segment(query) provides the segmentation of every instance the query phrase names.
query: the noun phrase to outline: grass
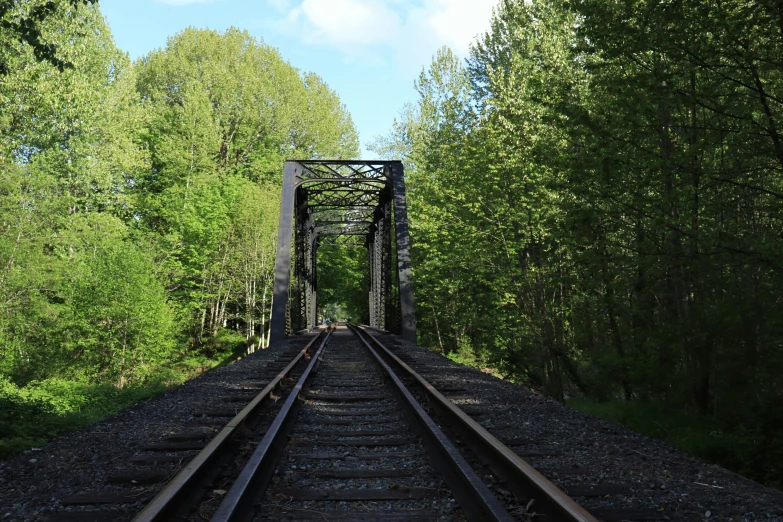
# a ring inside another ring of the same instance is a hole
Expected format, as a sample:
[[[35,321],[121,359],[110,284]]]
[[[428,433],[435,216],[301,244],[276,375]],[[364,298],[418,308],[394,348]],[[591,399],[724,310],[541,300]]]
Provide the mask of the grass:
[[[210,358],[203,355],[185,355],[173,363],[159,369],[155,377],[140,385],[127,386],[121,390],[114,385],[81,383],[58,378],[30,382],[20,388],[5,377],[0,376],[0,461],[29,449],[42,446],[61,433],[97,422],[129,406],[152,398],[177,385],[210,369],[227,364],[237,359],[235,347],[231,346],[214,352]]]
[[[127,387],[121,390],[111,386],[99,385],[88,385],[59,380],[51,379],[46,381],[29,383],[26,387],[12,389],[6,381],[0,394],[0,459],[5,459],[31,448],[40,447],[59,434],[100,420],[117,412],[123,408],[148,399],[164,392],[167,386],[157,383],[142,387]]]
[[[734,419],[730,422],[703,415],[683,412],[680,408],[661,403],[617,400],[601,402],[583,398],[568,400],[567,405],[580,411],[609,420],[645,435],[662,440],[684,451],[743,475],[762,484],[783,490],[783,434],[768,417],[748,415],[742,419]]]
[[[473,350],[468,347],[464,347],[456,351],[451,352],[446,355],[447,358],[459,364],[472,368],[480,370],[481,372],[489,374],[502,379],[504,378],[502,374],[492,367],[485,358],[479,357]]]

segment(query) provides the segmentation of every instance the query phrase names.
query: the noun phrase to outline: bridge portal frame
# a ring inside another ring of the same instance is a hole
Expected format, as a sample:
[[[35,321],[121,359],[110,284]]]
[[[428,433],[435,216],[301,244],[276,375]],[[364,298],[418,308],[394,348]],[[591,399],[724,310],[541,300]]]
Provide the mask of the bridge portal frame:
[[[369,298],[370,326],[398,331],[407,341],[416,342],[416,327],[413,283],[403,164],[399,161],[329,160],[290,160],[285,162],[280,212],[270,335],[270,343],[280,342],[291,330],[313,328],[317,320],[317,249],[322,242],[341,243],[335,239],[363,237],[369,256],[370,292]],[[294,259],[293,272],[295,288],[291,287],[292,250]],[[392,248],[392,227],[396,248]]]

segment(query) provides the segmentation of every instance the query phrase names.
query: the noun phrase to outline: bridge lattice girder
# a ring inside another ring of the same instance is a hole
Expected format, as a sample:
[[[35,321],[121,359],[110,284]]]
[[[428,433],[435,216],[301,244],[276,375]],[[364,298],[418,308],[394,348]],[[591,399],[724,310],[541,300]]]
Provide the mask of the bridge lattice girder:
[[[276,269],[272,325],[272,342],[279,340],[287,332],[313,328],[317,321],[317,263],[319,246],[336,245],[368,248],[370,326],[400,332],[407,338],[415,341],[415,321],[404,183],[402,163],[395,161],[288,161],[285,166]],[[295,257],[291,267],[291,249]]]

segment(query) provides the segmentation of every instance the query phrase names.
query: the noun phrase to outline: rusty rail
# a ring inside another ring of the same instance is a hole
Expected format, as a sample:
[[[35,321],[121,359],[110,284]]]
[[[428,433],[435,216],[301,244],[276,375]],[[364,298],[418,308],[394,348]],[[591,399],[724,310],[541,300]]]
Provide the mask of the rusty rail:
[[[149,522],[174,520],[177,513],[183,508],[199,481],[226,450],[227,442],[237,433],[241,430],[248,418],[256,412],[280,383],[305,355],[310,348],[323,334],[323,330],[308,343],[286,367],[234,417],[227,424],[150,502],[133,520],[133,522]]]
[[[491,491],[444,433],[405,386],[400,379],[383,359],[359,333],[355,327],[349,326],[373,356],[391,381],[398,398],[407,411],[409,416],[418,430],[436,466],[470,521],[483,522],[510,522],[515,520]]]
[[[327,343],[332,331],[330,328],[327,334],[294,388],[288,396],[282,408],[238,477],[226,495],[211,519],[212,522],[223,522],[252,519],[251,507],[256,497],[263,494],[271,477],[280,454],[280,450],[286,443],[285,438],[295,417],[300,393],[305,387]]]
[[[507,482],[507,487],[518,496],[525,496],[535,499],[535,505],[547,516],[547,520],[574,522],[598,522],[598,520],[508,447],[491,434],[446,397],[434,388],[430,383],[393,353],[365,328],[360,331],[366,336],[382,351],[385,356],[417,382],[447,420],[457,426],[460,432],[470,445],[481,457],[486,459],[491,468]]]

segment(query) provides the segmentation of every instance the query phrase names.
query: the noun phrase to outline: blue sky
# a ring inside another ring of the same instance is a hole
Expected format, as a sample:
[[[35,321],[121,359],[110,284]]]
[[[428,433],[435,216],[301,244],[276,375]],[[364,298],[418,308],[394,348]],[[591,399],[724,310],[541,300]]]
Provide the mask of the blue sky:
[[[279,49],[283,57],[300,70],[314,72],[322,77],[338,94],[351,113],[360,135],[364,158],[372,159],[364,147],[378,135],[387,134],[403,103],[415,101],[414,80],[440,46],[446,45],[464,58],[474,37],[488,29],[492,8],[498,0],[132,0],[100,0],[99,5],[110,26],[117,45],[135,59],[165,45],[168,37],[189,26],[222,30],[232,26],[247,30],[254,36]]]

